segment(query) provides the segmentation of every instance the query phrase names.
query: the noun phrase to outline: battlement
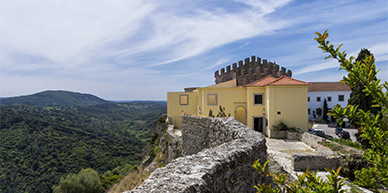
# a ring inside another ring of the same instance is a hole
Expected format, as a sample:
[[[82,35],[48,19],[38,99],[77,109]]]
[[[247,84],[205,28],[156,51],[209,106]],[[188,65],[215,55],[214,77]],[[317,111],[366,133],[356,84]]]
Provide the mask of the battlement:
[[[279,77],[285,75],[291,77],[292,75],[292,71],[288,69],[287,71],[285,67],[281,67],[275,63],[270,62],[265,59],[262,60],[260,57],[253,56],[246,58],[243,63],[242,59],[237,63],[233,63],[232,66],[230,65],[215,72],[215,80],[216,84],[231,80],[235,78],[238,86],[247,84],[265,77],[271,75],[274,77]]]

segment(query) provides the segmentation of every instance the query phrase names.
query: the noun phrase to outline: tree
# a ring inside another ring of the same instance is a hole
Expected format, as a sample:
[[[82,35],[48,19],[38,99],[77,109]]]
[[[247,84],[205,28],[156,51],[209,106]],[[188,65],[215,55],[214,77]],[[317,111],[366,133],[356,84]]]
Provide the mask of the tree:
[[[365,150],[364,156],[366,160],[372,164],[372,167],[366,168],[355,172],[356,178],[355,183],[365,187],[372,188],[375,192],[380,188],[388,187],[388,100],[388,82],[381,83],[381,80],[376,78],[376,74],[381,70],[376,71],[376,67],[374,63],[374,58],[370,55],[365,57],[360,61],[354,60],[354,57],[346,58],[347,55],[345,51],[340,52],[340,48],[343,44],[336,48],[326,40],[328,36],[327,30],[322,34],[316,32],[318,37],[314,39],[320,44],[319,48],[330,54],[324,59],[332,58],[338,61],[341,67],[339,68],[346,70],[349,74],[341,80],[352,88],[358,85],[363,85],[362,92],[367,96],[371,96],[373,99],[370,108],[379,107],[378,111],[374,112],[368,110],[366,111],[360,108],[359,105],[351,105],[351,104],[344,108],[337,106],[329,113],[336,119],[339,124],[342,124],[344,118],[347,117],[352,120],[355,120],[355,124],[360,126],[361,137],[364,139],[369,140],[370,147]]]
[[[88,169],[83,169],[77,174],[70,174],[65,178],[61,178],[61,179],[58,185],[53,187],[53,193],[103,193],[104,189],[101,182],[97,172],[90,168],[86,168]]]
[[[323,108],[323,120],[327,122],[328,122],[328,114],[327,116],[328,112],[328,106],[326,98],[324,101]]]
[[[351,90],[349,101],[348,99],[348,104],[355,106],[358,105],[358,109],[362,109],[363,111],[367,111],[369,110],[374,114],[381,110],[379,107],[374,107],[372,106],[376,104],[373,101],[373,97],[372,95],[368,95],[364,92],[363,91],[365,87],[365,83],[361,81],[349,85],[352,91]],[[363,62],[367,57],[372,57],[373,61],[374,60],[374,56],[373,55],[369,50],[364,48],[359,53],[356,59],[355,60],[356,62],[360,62],[360,65],[365,65],[366,68],[371,68],[370,64],[367,64]],[[376,76],[377,72],[376,73],[375,68],[372,68],[375,70],[371,70],[370,79],[375,81],[377,80]],[[355,124],[355,120],[350,119],[350,122],[357,127],[360,126]]]
[[[317,108],[316,110],[316,114],[318,115],[319,118],[322,114],[322,108]]]

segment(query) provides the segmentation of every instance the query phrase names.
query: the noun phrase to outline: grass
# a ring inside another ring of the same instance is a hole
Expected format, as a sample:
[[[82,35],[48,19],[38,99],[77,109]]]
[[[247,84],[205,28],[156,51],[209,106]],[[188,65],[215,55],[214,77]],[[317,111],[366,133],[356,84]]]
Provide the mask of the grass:
[[[346,152],[342,151],[342,148],[338,145],[328,142],[318,142],[322,145],[328,147],[335,152],[340,152],[344,154],[348,152]]]
[[[359,150],[362,150],[362,147],[360,143],[356,142],[352,142],[351,140],[347,139],[332,139],[330,140],[339,144],[337,144],[329,142],[329,141],[324,142],[320,142],[320,144],[330,148],[332,150],[336,152],[339,152],[343,154],[346,154],[350,153],[349,151],[340,146],[340,145],[344,145],[347,146],[352,147]]]
[[[344,139],[340,138],[341,139],[333,139],[331,140],[340,144],[349,146],[357,149],[362,150],[362,147],[360,143],[356,142],[352,142],[352,141],[348,139]]]

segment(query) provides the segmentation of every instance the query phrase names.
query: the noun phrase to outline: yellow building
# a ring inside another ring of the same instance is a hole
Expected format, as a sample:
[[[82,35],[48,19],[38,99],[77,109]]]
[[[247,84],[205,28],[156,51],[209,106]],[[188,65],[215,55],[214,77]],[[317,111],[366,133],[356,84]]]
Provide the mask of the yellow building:
[[[218,114],[220,105],[225,108],[226,115],[230,114],[230,116],[257,131],[268,134],[272,126],[280,122],[284,123],[289,127],[299,128],[303,131],[308,131],[308,103],[307,99],[308,95],[308,83],[294,79],[288,76],[284,75],[277,78],[270,75],[263,78],[245,85],[238,85],[236,79],[226,81],[213,85],[201,88],[197,88],[187,89],[187,92],[169,92],[167,95],[167,114],[172,124],[176,127],[181,128],[181,116],[186,114],[200,116],[209,116],[210,109],[215,117]]]

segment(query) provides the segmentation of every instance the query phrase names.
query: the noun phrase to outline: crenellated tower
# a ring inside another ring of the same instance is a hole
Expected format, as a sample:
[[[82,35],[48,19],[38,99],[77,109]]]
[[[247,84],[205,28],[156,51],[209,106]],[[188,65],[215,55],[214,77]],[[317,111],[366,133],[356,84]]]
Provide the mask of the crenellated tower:
[[[229,64],[226,68],[227,69],[223,68],[219,71],[218,69],[215,73],[215,80],[216,84],[231,80],[236,78],[237,86],[248,84],[272,74],[273,77],[279,77],[285,75],[291,77],[292,75],[292,71],[288,69],[287,71],[285,67],[281,67],[275,63],[269,62],[265,59],[262,60],[260,57],[252,56],[250,58],[246,58],[243,63],[242,59],[237,63],[233,63],[231,67]]]

